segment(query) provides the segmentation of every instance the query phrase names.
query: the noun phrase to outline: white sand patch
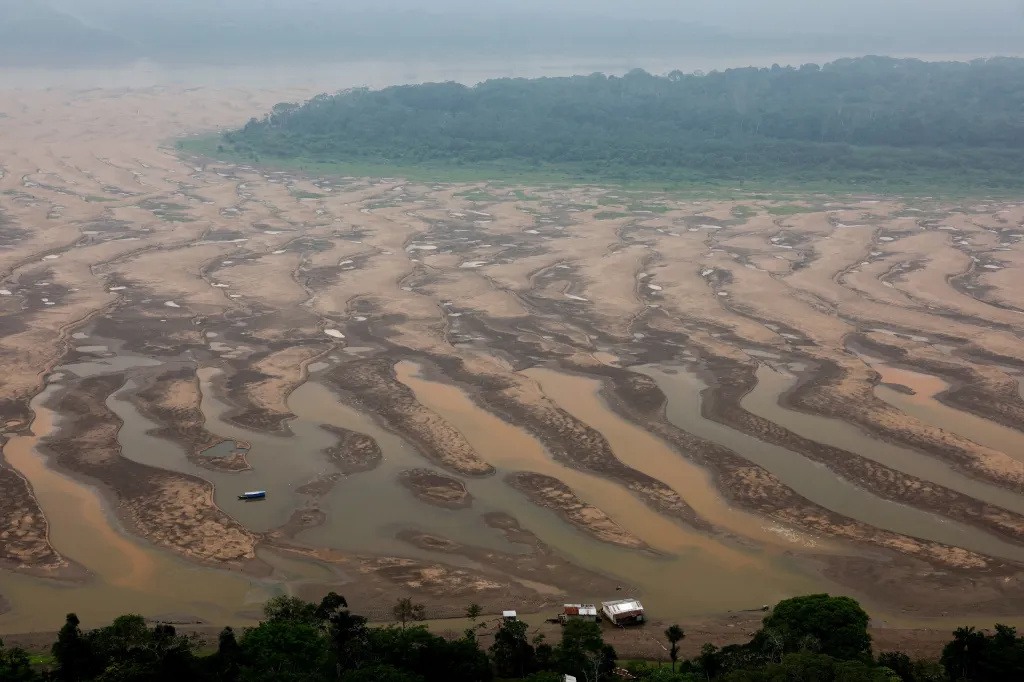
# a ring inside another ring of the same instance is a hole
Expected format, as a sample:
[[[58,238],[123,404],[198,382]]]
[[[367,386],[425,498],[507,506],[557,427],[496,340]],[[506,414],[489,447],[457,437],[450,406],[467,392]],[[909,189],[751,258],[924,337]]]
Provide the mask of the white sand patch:
[[[586,302],[590,302],[586,298],[571,294],[565,294],[565,297],[572,300]]]
[[[718,296],[720,296],[724,297],[729,295],[728,292],[724,292],[718,292]]]
[[[368,319],[364,316],[355,316],[353,319],[356,321],[365,321]]]
[[[181,308],[178,304],[173,301],[166,301],[164,304],[165,306],[173,308]]]
[[[653,291],[661,291],[662,287],[657,285],[651,284],[647,284],[648,288]]]
[[[987,269],[998,270],[1002,269],[1002,267],[997,265],[993,265],[989,264],[991,265],[984,265],[983,267]]]
[[[272,255],[278,255],[286,253],[286,250],[276,250],[272,252]]]
[[[460,268],[466,269],[473,268],[478,268],[483,266],[488,263],[485,261],[471,261],[460,264]]]
[[[711,225],[707,224],[703,224],[699,226],[700,229],[711,230],[716,230],[721,229],[721,226]]]
[[[0,289],[0,296],[11,296],[12,294],[13,293],[9,290],[5,289]]]
[[[524,233],[534,235],[539,234],[539,230],[530,229],[528,230],[524,230]]]
[[[205,336],[208,338],[215,338],[219,336],[219,334],[215,332],[206,332]]]
[[[337,330],[333,329],[325,329],[324,332],[327,335],[331,337],[340,339],[344,339],[345,337],[343,333]]]
[[[880,237],[879,240],[885,242],[890,242],[895,241],[895,239],[891,237]]]
[[[406,252],[419,251],[427,251],[436,250],[438,247],[435,245],[426,244],[418,245],[414,244],[406,247]]]
[[[58,259],[60,256],[57,254],[52,254],[45,256],[41,259],[45,261]]]
[[[342,260],[344,261],[340,261],[338,265],[341,266],[349,265],[353,263],[355,261],[351,260]]]

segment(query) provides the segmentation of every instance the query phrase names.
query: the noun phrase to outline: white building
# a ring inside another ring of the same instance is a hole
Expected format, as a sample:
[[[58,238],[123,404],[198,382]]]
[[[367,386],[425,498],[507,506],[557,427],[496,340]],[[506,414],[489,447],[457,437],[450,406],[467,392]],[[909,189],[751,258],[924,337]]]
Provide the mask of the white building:
[[[602,611],[603,615],[616,625],[620,625],[639,624],[644,622],[644,609],[641,603],[635,599],[621,599],[602,603]]]

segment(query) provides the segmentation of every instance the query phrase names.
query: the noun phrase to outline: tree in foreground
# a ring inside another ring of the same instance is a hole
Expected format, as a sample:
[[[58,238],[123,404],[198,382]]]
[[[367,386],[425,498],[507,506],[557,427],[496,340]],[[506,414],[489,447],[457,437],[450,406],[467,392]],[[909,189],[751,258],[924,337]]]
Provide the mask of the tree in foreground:
[[[827,594],[816,594],[782,600],[763,621],[763,629],[755,636],[754,645],[765,649],[769,648],[768,633],[773,632],[781,634],[783,641],[783,649],[787,654],[807,649],[842,660],[871,659],[871,639],[867,629],[870,618],[855,600],[846,596],[834,597]]]
[[[495,634],[493,643],[489,650],[499,677],[510,677],[521,678],[534,671],[535,663],[535,650],[528,640],[527,635],[527,623],[517,620],[503,622]]]
[[[670,644],[669,654],[672,665],[672,671],[675,672],[676,665],[679,655],[679,642],[685,639],[685,634],[682,628],[677,624],[672,624],[664,633],[666,638]]]
[[[392,610],[395,619],[399,621],[404,630],[408,622],[425,620],[425,607],[423,604],[413,603],[411,599],[407,598],[399,598]]]
[[[2,640],[0,640],[0,679],[4,682],[33,682],[38,679],[36,674],[32,667],[28,654],[23,650],[19,648],[8,649],[4,647]]]

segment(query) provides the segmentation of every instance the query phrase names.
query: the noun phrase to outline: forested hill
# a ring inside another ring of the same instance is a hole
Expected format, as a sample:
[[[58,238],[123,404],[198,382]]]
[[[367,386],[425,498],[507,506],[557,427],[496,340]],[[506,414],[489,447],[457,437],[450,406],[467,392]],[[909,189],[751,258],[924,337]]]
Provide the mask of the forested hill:
[[[1024,184],[1024,59],[1000,58],[962,63],[935,63],[879,57],[867,57],[799,67],[745,68],[717,72],[656,76],[637,70],[618,78],[599,74],[561,78],[490,80],[472,87],[446,82],[374,90],[358,89],[318,97],[304,104],[279,104],[269,115],[225,136],[223,147],[252,158],[386,164],[398,167],[418,165],[556,170],[599,179],[750,181],[825,181],[879,185],[939,184],[953,186],[1017,188]]]

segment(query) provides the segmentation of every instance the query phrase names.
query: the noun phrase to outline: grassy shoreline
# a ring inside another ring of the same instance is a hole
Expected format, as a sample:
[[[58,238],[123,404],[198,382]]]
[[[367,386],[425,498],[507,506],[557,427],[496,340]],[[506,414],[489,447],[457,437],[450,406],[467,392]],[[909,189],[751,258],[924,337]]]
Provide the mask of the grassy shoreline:
[[[590,173],[583,170],[549,166],[528,167],[514,163],[473,164],[435,163],[411,164],[384,164],[359,160],[327,162],[303,158],[261,157],[255,158],[224,145],[222,133],[208,133],[172,141],[174,150],[219,163],[245,164],[269,170],[289,170],[311,175],[346,177],[397,178],[412,182],[430,182],[444,184],[486,183],[493,186],[536,186],[553,187],[600,186],[724,200],[762,199],[816,195],[832,197],[890,197],[936,199],[1003,199],[1024,196],[1024,191],[964,186],[948,180],[944,183],[921,180],[899,185],[883,182],[870,183],[793,180],[727,180],[696,176],[687,180],[626,179]]]

